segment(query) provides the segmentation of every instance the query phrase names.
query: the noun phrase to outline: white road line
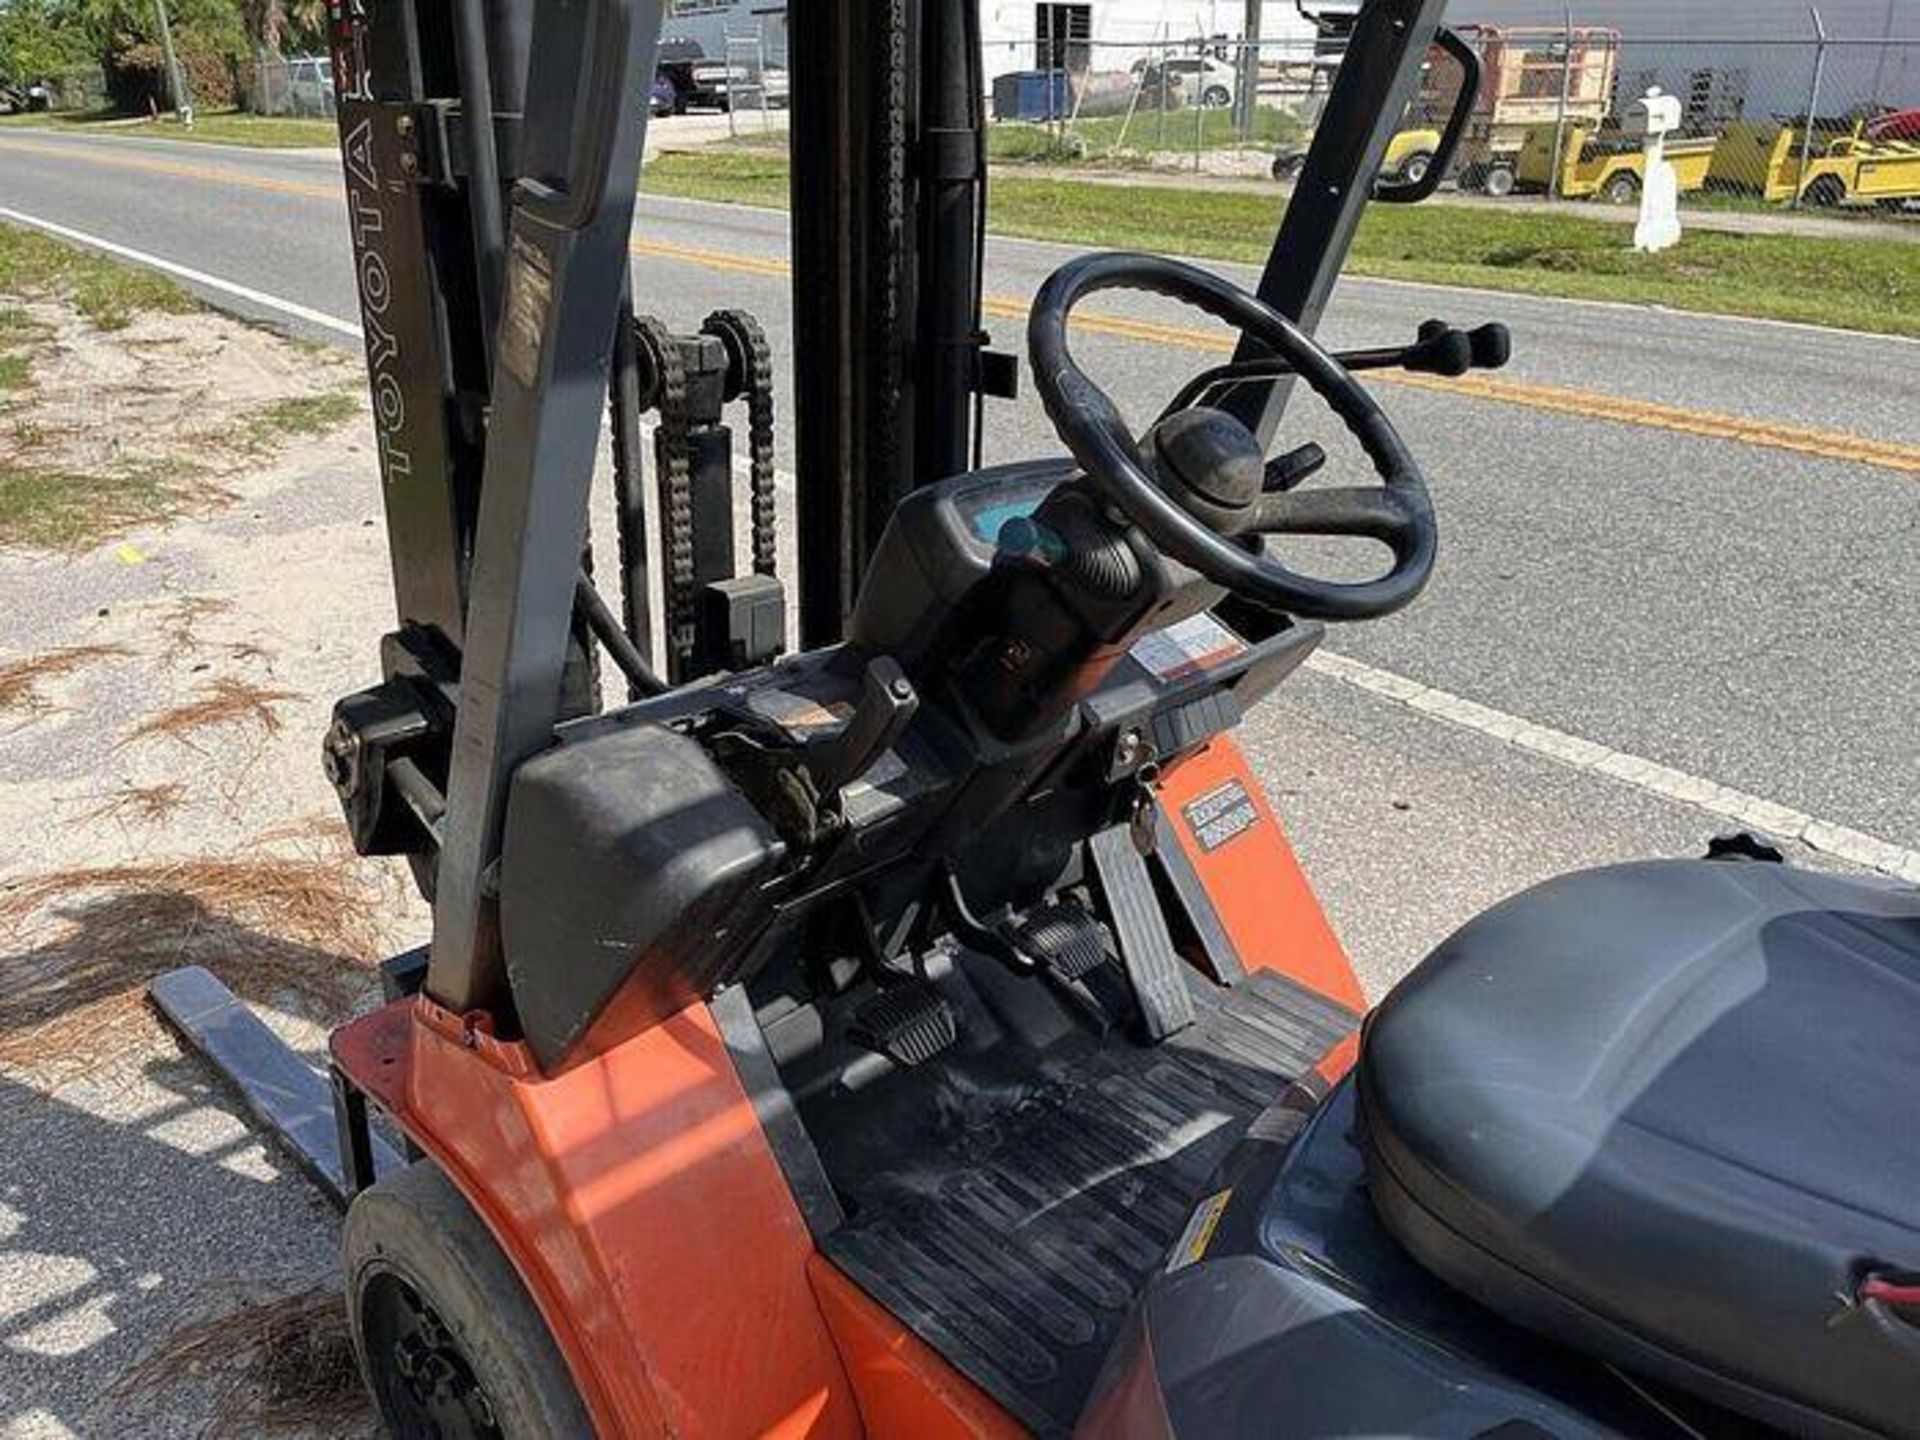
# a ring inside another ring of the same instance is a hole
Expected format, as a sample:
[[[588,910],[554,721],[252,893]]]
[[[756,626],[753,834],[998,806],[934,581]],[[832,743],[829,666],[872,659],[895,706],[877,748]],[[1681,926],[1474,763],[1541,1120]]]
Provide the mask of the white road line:
[[[1885,874],[1920,884],[1920,851],[1909,850],[1860,831],[1484,705],[1324,649],[1307,660],[1310,669],[1413,710],[1581,770],[1587,770],[1661,798],[1690,805],[1727,820]],[[298,304],[79,231],[0,207],[0,216],[168,273],[204,287],[357,339],[363,335],[359,326]],[[791,494],[795,477],[782,469],[776,476]]]
[[[155,255],[24,213],[0,207],[0,217],[162,272],[191,283],[356,340],[362,338],[361,326],[305,306],[184,266]]]
[[[1778,839],[1797,841],[1820,853],[1914,883],[1920,883],[1920,852],[1718,783],[1478,703],[1324,649],[1308,658],[1307,668],[1431,718],[1441,720],[1578,770],[1588,771],[1667,800],[1685,804]]]

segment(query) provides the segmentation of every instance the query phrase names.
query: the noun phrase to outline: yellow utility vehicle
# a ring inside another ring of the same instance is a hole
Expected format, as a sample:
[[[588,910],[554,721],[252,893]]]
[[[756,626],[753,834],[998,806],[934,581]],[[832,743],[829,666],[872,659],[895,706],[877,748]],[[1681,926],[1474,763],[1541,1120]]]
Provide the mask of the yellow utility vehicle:
[[[1390,141],[1379,172],[1379,178],[1391,182],[1415,185],[1424,183],[1442,143],[1442,130],[1432,126],[1419,126],[1399,131]],[[1303,142],[1277,153],[1271,166],[1273,179],[1284,181],[1295,179],[1304,165],[1307,151]]]
[[[1535,193],[1550,193],[1566,199],[1599,198],[1616,205],[1636,204],[1644,186],[1646,161],[1642,139],[1624,134],[1597,134],[1584,126],[1568,126],[1563,134],[1553,124],[1530,127],[1517,161],[1517,189]],[[1668,139],[1665,150],[1682,194],[1704,189],[1719,145],[1719,136]],[[1557,147],[1560,163],[1557,186],[1552,181]]]
[[[1804,204],[1816,207],[1875,204],[1895,209],[1920,199],[1920,140],[1886,124],[1861,120],[1843,135],[1822,139],[1817,133],[1810,151],[1796,127],[1781,126],[1767,152],[1759,189],[1769,203],[1791,202],[1797,195]]]

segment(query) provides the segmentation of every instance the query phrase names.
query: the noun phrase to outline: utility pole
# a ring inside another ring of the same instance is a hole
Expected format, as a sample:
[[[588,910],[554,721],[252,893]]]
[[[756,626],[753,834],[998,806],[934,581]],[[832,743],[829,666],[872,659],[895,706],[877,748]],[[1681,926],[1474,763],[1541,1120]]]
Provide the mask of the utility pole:
[[[1237,134],[1243,139],[1250,138],[1254,132],[1260,64],[1260,45],[1264,0],[1244,0],[1243,37],[1237,68],[1234,108],[1234,121]]]
[[[166,0],[155,0],[160,40],[167,69],[169,86],[174,107],[184,127],[191,130],[193,122],[193,107],[186,89],[171,36]]]

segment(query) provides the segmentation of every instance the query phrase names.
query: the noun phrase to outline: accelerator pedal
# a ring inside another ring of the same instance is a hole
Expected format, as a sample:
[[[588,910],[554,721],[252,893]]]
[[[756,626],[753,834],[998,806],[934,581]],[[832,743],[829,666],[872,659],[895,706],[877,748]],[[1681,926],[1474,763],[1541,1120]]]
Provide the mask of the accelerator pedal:
[[[1147,1040],[1157,1042],[1194,1024],[1196,1015],[1192,996],[1186,985],[1185,966],[1174,946],[1149,871],[1135,844],[1132,826],[1122,822],[1097,833],[1088,839],[1088,848],[1118,943],[1121,961],[1134,992]]]
[[[949,1003],[930,985],[916,978],[895,982],[856,1009],[847,1033],[852,1043],[885,1057],[900,1068],[922,1065],[953,1046],[958,1037],[958,1018]]]

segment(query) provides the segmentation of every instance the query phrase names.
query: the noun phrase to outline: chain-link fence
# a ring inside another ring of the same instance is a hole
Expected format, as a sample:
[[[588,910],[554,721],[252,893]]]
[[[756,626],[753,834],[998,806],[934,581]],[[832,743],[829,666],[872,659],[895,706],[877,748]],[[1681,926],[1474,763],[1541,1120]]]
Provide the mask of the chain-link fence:
[[[1223,175],[1272,174],[1276,158],[1304,148],[1323,108],[1339,58],[1307,41],[1246,42],[1221,38],[1189,41],[1113,42],[1079,39],[1050,42],[1044,38],[1034,43],[1003,42],[988,46],[990,154],[995,160],[1173,167]]]
[[[694,67],[696,77],[703,76],[729,118],[729,132],[738,135],[744,122],[750,134],[755,126],[762,132],[772,129],[774,112],[786,109],[788,98],[788,79],[785,67],[772,62],[765,38],[758,32],[748,35],[727,34],[723,42],[724,74],[716,77],[710,72],[723,68],[712,63]]]
[[[324,55],[281,56],[265,50],[258,52],[242,97],[245,108],[256,114],[331,119],[336,114],[331,59]]]
[[[87,64],[67,68],[44,79],[49,109],[59,111],[96,111],[104,108],[109,101],[105,75],[99,64]]]
[[[1469,27],[1463,32],[1482,58],[1482,81],[1448,186],[1498,197],[1519,194],[1626,204],[1637,200],[1643,171],[1642,141],[1629,131],[1633,104],[1656,87],[1682,101],[1682,130],[1667,145],[1687,204],[1822,209],[1843,213],[1911,215],[1920,211],[1920,37],[1856,37],[1830,33],[1812,7],[1803,36],[1719,37],[1642,35],[1570,17],[1556,26]],[[1342,59],[1338,40],[1245,41],[1221,37],[1114,42],[1071,32],[988,46],[992,155],[997,161],[1164,168],[1227,176],[1270,176],[1283,182],[1297,174]],[[1459,68],[1436,52],[1386,158],[1386,170],[1402,180],[1425,174],[1463,80]]]

